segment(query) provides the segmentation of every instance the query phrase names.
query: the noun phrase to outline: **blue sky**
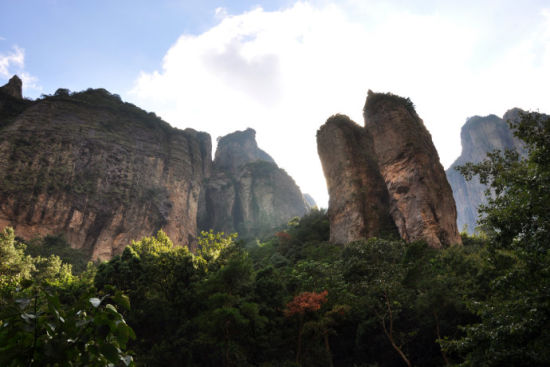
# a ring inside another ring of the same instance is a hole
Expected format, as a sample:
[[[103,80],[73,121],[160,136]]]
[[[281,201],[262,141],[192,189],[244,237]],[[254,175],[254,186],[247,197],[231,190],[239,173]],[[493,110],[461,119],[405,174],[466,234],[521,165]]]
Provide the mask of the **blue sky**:
[[[39,79],[37,84],[40,88],[28,89],[26,95],[34,99],[42,93],[51,93],[60,87],[68,87],[72,90],[80,90],[92,87],[102,87],[122,93],[131,88],[140,70],[153,70],[159,66],[165,53],[181,34],[200,34],[220,21],[215,16],[215,8],[223,7],[234,13],[243,12],[255,6],[256,2],[240,1],[212,1],[208,0],[184,1],[105,0],[83,1],[59,0],[1,0],[0,5],[1,22],[0,29],[0,54],[10,53],[16,45],[25,51],[25,70]],[[262,5],[268,10],[286,3],[281,1],[275,1]],[[7,77],[0,75],[0,83]]]
[[[25,97],[36,98],[43,93],[50,94],[61,87],[76,91],[100,86],[149,111],[154,111],[173,126],[208,131],[214,143],[216,137],[249,127],[256,129],[258,142],[296,181],[301,188],[326,208],[328,196],[316,150],[315,132],[331,114],[344,113],[362,125],[361,111],[368,89],[410,97],[431,134],[444,166],[449,166],[460,153],[460,129],[468,116],[494,114],[501,115],[512,107],[550,112],[550,2],[535,0],[420,1],[330,0],[252,2],[248,1],[139,1],[1,0],[0,5],[0,84],[4,84],[14,72],[23,77]]]

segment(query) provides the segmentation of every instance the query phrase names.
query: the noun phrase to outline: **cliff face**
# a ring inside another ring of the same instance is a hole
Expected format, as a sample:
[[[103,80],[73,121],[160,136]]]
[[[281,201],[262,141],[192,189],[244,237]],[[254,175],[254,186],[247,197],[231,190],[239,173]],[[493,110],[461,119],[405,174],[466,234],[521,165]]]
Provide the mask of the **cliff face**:
[[[364,110],[365,128],[360,127],[342,116],[332,117],[318,132],[318,149],[330,193],[329,214],[331,225],[331,240],[344,243],[355,239],[371,237],[394,225],[403,239],[407,241],[425,240],[432,247],[439,248],[443,246],[462,243],[456,225],[456,210],[451,190],[430,135],[417,115],[410,101],[392,94],[378,94],[369,92]]]
[[[330,241],[336,243],[347,243],[364,238],[379,236],[396,230],[389,212],[389,195],[384,181],[379,171],[377,160],[373,147],[372,137],[367,130],[361,127],[344,115],[334,115],[317,131],[317,146],[327,184],[329,195],[329,206],[328,213],[330,224]]]
[[[217,172],[226,172],[230,174],[235,175],[239,173],[241,168],[245,165],[252,162],[261,161],[275,163],[272,157],[258,147],[255,137],[256,131],[250,128],[243,131],[237,131],[220,138],[218,144],[215,155],[214,165]]]
[[[162,228],[176,245],[193,245],[197,231],[196,220],[202,182],[211,170],[211,143],[209,135],[189,129],[183,131],[172,128],[155,116],[126,103],[104,90],[90,90],[70,96],[64,93],[15,108],[9,100],[0,109],[0,227],[14,226],[18,235],[26,239],[53,233],[64,233],[72,247],[84,249],[95,259],[106,259],[120,252],[132,240],[147,236]]]
[[[439,248],[445,245],[461,243],[461,239],[457,229],[456,218],[456,209],[451,190],[430,135],[423,123],[416,113],[410,101],[393,95],[376,94],[369,91],[364,110],[365,128],[372,134],[374,147],[381,173],[386,183],[390,197],[390,212],[402,238],[407,241],[424,240],[432,247]]]
[[[477,223],[479,205],[486,203],[485,194],[486,186],[480,183],[478,178],[474,177],[471,181],[467,181],[455,168],[469,162],[478,163],[484,160],[489,152],[497,149],[503,151],[507,149],[515,150],[521,154],[525,154],[525,150],[520,140],[515,137],[507,124],[507,120],[518,120],[521,110],[516,108],[506,112],[502,119],[495,115],[491,115],[483,117],[475,116],[468,119],[462,128],[461,133],[462,153],[446,172],[447,178],[452,188],[457,208],[457,217],[458,229],[466,228],[469,233],[473,233]]]
[[[296,216],[302,216],[310,209],[304,197],[291,177],[283,170],[279,168],[268,154],[258,148],[255,138],[255,131],[251,129],[230,134],[220,139],[216,151],[212,175],[206,182],[204,193],[201,197],[200,211],[198,221],[199,228],[203,230],[213,229],[227,233],[236,232],[243,238],[260,235],[266,232]]]

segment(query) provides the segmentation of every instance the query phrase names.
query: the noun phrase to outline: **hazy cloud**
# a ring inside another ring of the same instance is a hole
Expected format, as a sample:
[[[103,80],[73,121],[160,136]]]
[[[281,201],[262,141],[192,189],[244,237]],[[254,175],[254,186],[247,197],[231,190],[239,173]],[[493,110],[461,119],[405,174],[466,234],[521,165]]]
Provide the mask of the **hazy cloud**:
[[[32,89],[39,90],[41,89],[37,82],[38,82],[37,78],[31,75],[24,70],[24,62],[25,56],[24,49],[17,46],[14,46],[11,51],[4,53],[0,53],[0,78],[6,80],[6,81],[16,74],[23,80],[23,89]]]
[[[344,113],[362,125],[362,109],[367,90],[396,93],[411,98],[431,133],[443,163],[447,166],[460,154],[460,128],[467,117],[476,114],[502,114],[511,107],[534,108],[550,111],[547,88],[550,82],[550,11],[539,10],[537,18],[526,19],[520,33],[508,29],[510,19],[487,18],[494,9],[480,7],[480,13],[473,13],[474,6],[466,9],[436,7],[447,2],[433,1],[432,7],[408,8],[402,3],[349,0],[335,4],[324,2],[320,5],[301,2],[280,11],[267,12],[259,8],[237,15],[230,15],[221,7],[212,15],[221,20],[216,26],[199,35],[182,35],[166,54],[160,70],[141,73],[130,96],[139,105],[156,112],[177,127],[191,127],[211,133],[213,138],[249,126],[255,128],[260,146],[293,176],[304,192],[308,192],[324,206],[327,202],[326,186],[316,151],[315,132],[332,113]]]

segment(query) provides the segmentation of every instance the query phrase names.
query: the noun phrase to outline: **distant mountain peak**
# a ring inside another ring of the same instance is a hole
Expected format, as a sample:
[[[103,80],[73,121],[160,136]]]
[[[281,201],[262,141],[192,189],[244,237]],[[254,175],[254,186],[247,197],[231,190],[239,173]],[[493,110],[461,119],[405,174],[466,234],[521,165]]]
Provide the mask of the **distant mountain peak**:
[[[227,171],[233,174],[239,171],[242,166],[257,161],[265,161],[275,163],[274,159],[264,151],[259,148],[256,141],[256,131],[250,127],[243,131],[236,131],[218,139],[218,144],[215,156],[214,164],[217,170]]]

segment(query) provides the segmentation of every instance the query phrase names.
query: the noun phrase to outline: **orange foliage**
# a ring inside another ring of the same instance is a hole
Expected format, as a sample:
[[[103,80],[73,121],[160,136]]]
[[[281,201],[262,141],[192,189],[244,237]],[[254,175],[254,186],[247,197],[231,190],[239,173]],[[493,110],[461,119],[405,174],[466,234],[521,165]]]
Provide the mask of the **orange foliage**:
[[[284,312],[285,316],[289,317],[298,314],[303,314],[309,311],[316,311],[320,309],[322,304],[327,301],[326,296],[328,295],[328,291],[326,290],[320,293],[310,292],[303,292],[298,295],[294,297],[294,299],[287,304]]]
[[[292,238],[290,234],[286,232],[280,231],[281,232],[277,232],[275,235],[279,240],[280,241],[284,242],[288,241]]]

